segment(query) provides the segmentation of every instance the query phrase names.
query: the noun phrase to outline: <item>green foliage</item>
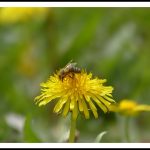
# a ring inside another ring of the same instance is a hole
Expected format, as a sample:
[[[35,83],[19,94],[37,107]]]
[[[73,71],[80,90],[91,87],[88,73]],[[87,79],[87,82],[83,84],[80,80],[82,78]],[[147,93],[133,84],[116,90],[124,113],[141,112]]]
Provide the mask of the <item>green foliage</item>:
[[[39,138],[33,130],[32,127],[33,129],[31,116],[28,116],[26,119],[24,124],[23,135],[24,142],[31,143],[29,142],[36,143],[41,142],[41,140]]]
[[[97,143],[101,142],[102,138],[107,132],[108,131],[104,131],[99,134],[98,135],[95,140],[96,144]]]

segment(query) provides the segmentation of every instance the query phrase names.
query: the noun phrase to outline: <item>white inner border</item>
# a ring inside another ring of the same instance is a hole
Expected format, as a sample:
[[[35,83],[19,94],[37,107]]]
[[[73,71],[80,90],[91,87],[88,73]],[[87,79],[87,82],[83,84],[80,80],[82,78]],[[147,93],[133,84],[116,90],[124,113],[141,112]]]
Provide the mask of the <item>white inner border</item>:
[[[0,2],[0,7],[150,7],[150,2]]]
[[[0,7],[150,7],[150,2],[0,2]],[[148,148],[150,147],[150,143],[0,143],[0,148],[57,148],[55,147],[60,148]]]
[[[142,143],[144,144],[140,143],[1,143],[0,146],[0,148],[148,148],[150,147],[150,143]]]

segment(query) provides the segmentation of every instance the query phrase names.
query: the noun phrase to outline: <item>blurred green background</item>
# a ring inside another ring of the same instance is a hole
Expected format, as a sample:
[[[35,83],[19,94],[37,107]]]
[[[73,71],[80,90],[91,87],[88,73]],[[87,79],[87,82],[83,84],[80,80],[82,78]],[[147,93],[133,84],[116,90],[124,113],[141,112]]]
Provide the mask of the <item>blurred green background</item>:
[[[137,102],[143,104],[150,104],[150,47],[150,8],[54,8],[44,8],[48,10],[42,14],[34,13],[34,9],[27,15],[25,10],[21,16],[17,9],[7,15],[7,11],[3,13],[4,8],[0,8],[0,24],[0,119],[0,142],[63,142],[69,132],[70,118],[63,118],[59,115],[53,114],[54,101],[43,107],[38,107],[34,102],[34,98],[40,94],[40,83],[47,81],[48,77],[68,63],[72,59],[77,62],[79,67],[86,68],[86,70],[103,79],[107,79],[106,85],[111,85],[114,87],[113,96],[117,103],[122,99],[126,98],[133,99]],[[81,114],[77,121],[77,127],[79,134],[78,142],[88,142],[93,143],[97,135],[106,130],[107,134],[103,136],[101,142],[111,142],[109,143],[125,142],[123,137],[124,133],[123,128],[124,125],[123,118],[113,113],[105,114],[99,109],[99,117],[96,121],[93,116],[89,120],[85,120]],[[132,119],[131,126],[131,134],[133,142],[150,142],[150,114],[147,112],[141,114],[137,117]],[[18,18],[12,21],[11,17]]]

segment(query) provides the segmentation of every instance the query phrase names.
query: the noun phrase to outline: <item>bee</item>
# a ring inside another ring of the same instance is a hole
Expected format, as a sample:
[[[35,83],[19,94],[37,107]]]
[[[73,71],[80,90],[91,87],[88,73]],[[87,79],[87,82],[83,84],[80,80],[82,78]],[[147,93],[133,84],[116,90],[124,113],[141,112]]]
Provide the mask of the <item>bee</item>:
[[[73,78],[75,73],[81,73],[81,69],[77,67],[76,66],[77,63],[74,62],[73,64],[72,59],[64,68],[60,69],[59,74],[58,72],[59,79],[63,81],[63,80],[67,75],[72,78]],[[70,76],[71,75],[73,76]]]

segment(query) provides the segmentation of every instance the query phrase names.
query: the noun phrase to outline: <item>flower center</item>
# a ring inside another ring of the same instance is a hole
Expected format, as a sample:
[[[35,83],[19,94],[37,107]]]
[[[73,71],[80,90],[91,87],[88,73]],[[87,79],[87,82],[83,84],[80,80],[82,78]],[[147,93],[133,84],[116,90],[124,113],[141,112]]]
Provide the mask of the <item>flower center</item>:
[[[86,90],[85,85],[86,85],[80,73],[78,74],[69,74],[64,78],[63,85],[62,86],[67,90],[73,94],[80,94],[80,95],[84,93]]]

